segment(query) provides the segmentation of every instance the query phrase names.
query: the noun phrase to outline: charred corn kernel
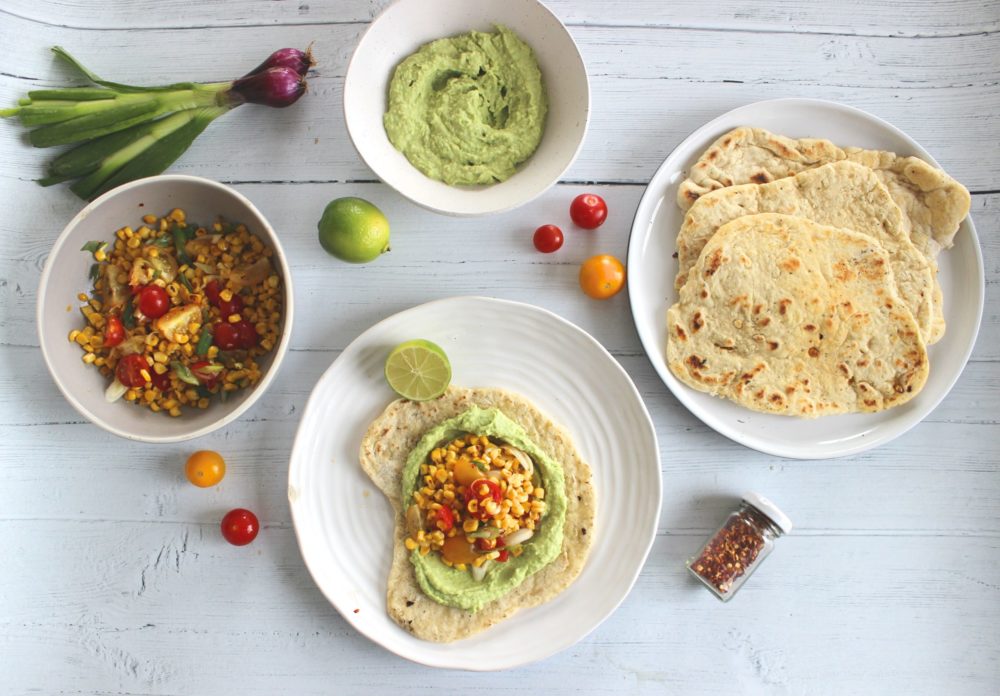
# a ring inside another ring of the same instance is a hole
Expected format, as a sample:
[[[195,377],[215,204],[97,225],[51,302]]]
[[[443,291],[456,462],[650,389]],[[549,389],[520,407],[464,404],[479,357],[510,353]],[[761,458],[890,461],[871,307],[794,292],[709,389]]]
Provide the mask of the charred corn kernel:
[[[143,393],[143,398],[147,403],[151,403],[155,400],[156,396],[155,390],[151,389],[146,389]]]
[[[144,215],[141,219],[147,224],[151,224],[155,223],[157,219],[155,215],[151,214]]]
[[[178,208],[174,208],[176,209],[171,210],[167,217],[169,219],[175,222],[182,223],[186,222],[186,216],[184,211]]]
[[[278,275],[270,275],[267,280],[267,284],[270,288],[274,289],[278,287],[280,281]]]
[[[175,417],[179,417],[182,413],[180,408],[176,406],[172,408],[170,408],[168,412],[170,416]]]
[[[82,357],[82,361],[87,364],[93,364],[96,359],[96,355],[91,352],[87,352]]]
[[[412,551],[417,548],[417,544],[412,538],[408,538],[404,540],[404,545],[408,551]]]
[[[208,407],[210,403],[209,399],[204,397],[197,400],[197,405],[199,408],[204,409]]]
[[[189,343],[182,346],[182,351],[184,355],[189,357],[193,355],[194,351],[194,346]]]
[[[184,393],[189,401],[193,401],[198,398],[197,391],[193,388],[188,388]]]
[[[175,335],[175,340],[177,343],[182,345],[188,343],[190,339],[189,338],[188,334],[184,333],[179,333]]]
[[[104,366],[106,363],[106,359],[103,357],[97,357],[94,362],[93,364],[97,366]]]
[[[192,336],[196,335],[203,325],[199,322],[192,322],[189,326],[189,335]]]

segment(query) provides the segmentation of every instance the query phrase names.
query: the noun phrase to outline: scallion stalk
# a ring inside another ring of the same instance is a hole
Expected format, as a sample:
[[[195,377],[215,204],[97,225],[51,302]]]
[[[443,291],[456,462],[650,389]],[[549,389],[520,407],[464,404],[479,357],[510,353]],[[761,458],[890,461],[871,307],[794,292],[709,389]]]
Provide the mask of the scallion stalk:
[[[143,87],[104,80],[86,68],[61,47],[53,47],[53,51],[98,87],[33,90],[13,108],[0,111],[0,117],[17,117],[22,125],[31,128],[28,139],[36,147],[78,144],[49,163],[47,175],[38,181],[43,186],[75,180],[70,189],[82,198],[91,199],[125,182],[161,173],[183,154],[212,121],[245,102],[280,107],[292,105],[306,90],[305,73],[312,64],[311,53],[281,48],[250,74],[231,82],[203,83],[185,82],[153,87]]]

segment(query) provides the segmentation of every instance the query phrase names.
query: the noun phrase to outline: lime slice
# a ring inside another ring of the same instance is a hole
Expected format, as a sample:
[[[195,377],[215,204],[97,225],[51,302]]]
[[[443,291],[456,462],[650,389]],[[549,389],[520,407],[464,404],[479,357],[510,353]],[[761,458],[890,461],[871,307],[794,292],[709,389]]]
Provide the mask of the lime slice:
[[[435,398],[444,393],[450,383],[451,377],[451,366],[446,354],[438,345],[423,339],[415,339],[398,344],[391,352],[386,361],[384,371],[387,382],[392,389],[403,398],[415,401],[423,401]]]

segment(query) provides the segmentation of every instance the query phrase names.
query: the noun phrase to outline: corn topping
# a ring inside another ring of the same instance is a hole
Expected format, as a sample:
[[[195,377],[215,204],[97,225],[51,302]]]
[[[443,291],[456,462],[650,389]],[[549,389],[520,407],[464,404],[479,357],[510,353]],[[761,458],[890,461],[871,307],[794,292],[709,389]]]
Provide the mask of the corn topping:
[[[518,533],[518,537],[530,536],[539,525],[545,512],[544,489],[529,457],[521,451],[483,435],[468,434],[431,451],[426,461],[420,465],[419,476],[406,517],[408,534],[404,542],[406,549],[425,555],[430,552],[440,553],[442,562],[458,570],[470,567],[480,569],[489,561],[506,562],[510,555],[519,556],[523,551],[520,543],[506,548],[506,537]]]
[[[257,360],[279,342],[282,326],[282,291],[272,266],[272,251],[243,225],[219,222],[207,228],[188,222],[184,210],[174,209],[162,218],[147,214],[138,230],[126,226],[115,231],[112,243],[89,242],[85,249],[94,249],[93,288],[90,295],[78,294],[85,325],[70,332],[68,340],[81,346],[83,362],[97,366],[105,377],[118,379],[126,388],[124,400],[179,418],[186,408],[207,409],[216,396],[223,400],[234,391],[258,384],[263,374]],[[161,314],[148,317],[142,313],[142,289],[157,285],[170,304]],[[223,315],[219,305],[230,309],[235,301],[242,306]],[[124,336],[109,333],[115,326],[124,328]],[[225,326],[225,331],[217,335],[218,326]],[[144,362],[131,356],[138,353]]]

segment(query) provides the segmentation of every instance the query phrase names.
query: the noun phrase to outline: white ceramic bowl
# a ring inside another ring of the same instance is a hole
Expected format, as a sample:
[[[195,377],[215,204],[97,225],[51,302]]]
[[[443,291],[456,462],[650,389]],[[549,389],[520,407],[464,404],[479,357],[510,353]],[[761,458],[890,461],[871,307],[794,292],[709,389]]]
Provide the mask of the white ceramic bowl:
[[[344,87],[345,120],[350,137],[360,156],[381,180],[414,202],[433,211],[454,215],[482,215],[512,209],[536,197],[558,181],[574,160],[584,140],[590,111],[590,92],[585,65],[570,34],[555,15],[537,0],[399,0],[378,16],[361,39],[349,64]],[[389,82],[397,64],[427,42],[475,30],[492,31],[497,23],[508,26],[536,52],[550,104],[542,140],[534,154],[506,182],[485,186],[455,187],[430,179],[418,170],[390,143],[383,126]]]
[[[292,289],[289,270],[279,240],[269,223],[247,198],[225,185],[198,177],[178,175],[164,175],[134,181],[110,191],[86,206],[61,233],[48,257],[39,283],[37,320],[42,353],[55,382],[69,402],[87,419],[113,434],[138,441],[159,443],[183,441],[209,433],[240,417],[263,394],[275,376],[289,345],[293,316]],[[126,225],[138,227],[144,214],[162,215],[179,206],[190,220],[209,225],[221,216],[230,221],[243,223],[273,250],[274,266],[282,278],[284,303],[282,336],[278,346],[260,361],[264,375],[254,388],[237,391],[225,404],[217,401],[204,410],[188,409],[177,419],[123,402],[108,403],[103,395],[108,382],[95,367],[83,364],[81,347],[67,339],[71,330],[84,328],[77,295],[90,292],[89,268],[94,262],[92,255],[79,249],[89,240],[113,241],[116,230]]]

